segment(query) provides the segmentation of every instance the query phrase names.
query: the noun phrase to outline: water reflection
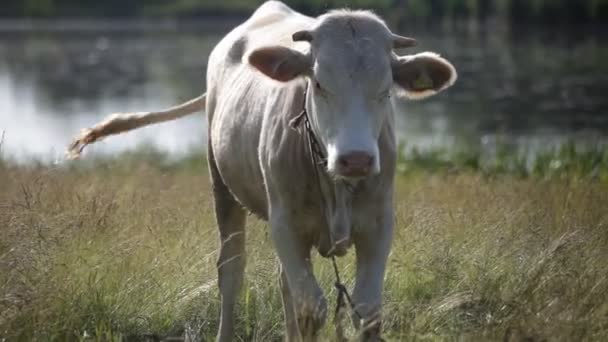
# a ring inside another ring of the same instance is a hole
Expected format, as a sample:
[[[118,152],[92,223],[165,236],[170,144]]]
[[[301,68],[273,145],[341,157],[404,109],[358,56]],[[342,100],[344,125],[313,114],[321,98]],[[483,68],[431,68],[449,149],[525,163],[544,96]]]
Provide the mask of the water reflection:
[[[583,144],[593,144],[603,140],[608,130],[608,43],[601,32],[572,32],[565,34],[534,32],[512,33],[488,30],[474,31],[452,29],[428,31],[421,28],[413,28],[404,33],[418,37],[419,45],[414,51],[430,50],[437,51],[451,60],[459,71],[459,81],[451,90],[426,101],[401,103],[398,124],[399,135],[410,147],[453,146],[459,144],[490,147],[498,141],[532,149],[547,147],[571,138]],[[163,108],[198,95],[204,90],[206,59],[211,49],[225,32],[192,31],[183,33],[154,32],[119,34],[115,32],[35,34],[0,34],[0,130],[6,131],[1,153],[6,157],[21,160],[33,158],[49,160],[60,158],[68,141],[80,128],[89,126],[112,112],[154,110]],[[203,144],[206,135],[203,117],[199,116],[144,129],[92,146],[90,153],[109,153],[151,144],[177,155]]]
[[[408,103],[400,131],[405,133],[418,144],[425,146],[431,145],[450,146],[456,142],[491,146],[497,141],[518,146],[525,145],[530,150],[556,145],[569,138],[584,144],[594,144],[602,140],[608,131],[608,99],[605,95],[608,89],[607,37],[599,32],[573,32],[565,33],[536,31],[510,32],[493,31],[490,26],[485,30],[472,32],[444,31],[422,36],[422,47],[439,51],[451,60],[459,71],[459,79],[456,85],[447,92],[423,103]]]

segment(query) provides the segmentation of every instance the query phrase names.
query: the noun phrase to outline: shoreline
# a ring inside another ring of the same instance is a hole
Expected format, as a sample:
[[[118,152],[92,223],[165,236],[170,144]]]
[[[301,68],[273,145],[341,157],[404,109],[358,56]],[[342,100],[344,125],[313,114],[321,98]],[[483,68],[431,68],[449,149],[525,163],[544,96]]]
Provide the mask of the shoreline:
[[[96,33],[100,32],[133,33],[156,32],[164,33],[185,32],[199,32],[203,31],[224,32],[233,28],[248,18],[248,14],[238,13],[232,14],[210,15],[195,17],[136,17],[132,18],[102,17],[56,17],[51,19],[35,18],[0,18],[0,34],[57,33]],[[432,25],[423,21],[410,22],[408,28],[415,30],[436,31],[455,30],[465,33],[480,33],[496,30],[515,34],[532,30],[539,30],[540,32],[555,31],[571,34],[591,33],[599,35],[608,33],[608,23],[583,23],[572,25],[555,26],[538,23],[529,23],[518,25],[514,25],[496,18],[489,18],[481,21],[466,19],[444,19]],[[389,24],[399,29],[403,23],[396,22],[392,23],[389,17]]]

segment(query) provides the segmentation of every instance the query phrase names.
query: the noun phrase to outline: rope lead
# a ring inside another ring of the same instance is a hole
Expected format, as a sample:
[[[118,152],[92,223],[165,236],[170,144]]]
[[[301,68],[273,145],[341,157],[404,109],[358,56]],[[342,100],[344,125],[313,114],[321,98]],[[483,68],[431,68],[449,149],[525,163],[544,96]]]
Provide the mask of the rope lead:
[[[344,298],[346,298],[351,310],[353,311],[360,321],[362,319],[361,315],[356,309],[352,299],[348,292],[347,288],[341,281],[337,264],[336,258],[332,254],[332,261],[336,278],[334,285],[337,291],[337,301],[335,313],[335,317],[338,317],[340,311],[343,306],[344,308]]]
[[[321,195],[321,202],[325,206],[325,199],[323,196],[319,166],[326,167],[327,160],[323,153],[320,144],[313,131],[308,115],[305,103],[307,94],[305,90],[303,109],[296,117],[289,121],[289,125],[292,129],[296,129],[304,120],[304,125],[306,132],[310,157],[314,167],[315,175]],[[341,309],[345,306],[345,297],[348,304],[359,320],[363,317],[356,309],[352,299],[348,292],[346,286],[342,283],[339,272],[335,255],[331,256],[336,279],[334,286],[337,291],[337,299],[334,320],[338,334],[344,341],[341,325],[339,321]],[[354,189],[348,189],[352,191]]]

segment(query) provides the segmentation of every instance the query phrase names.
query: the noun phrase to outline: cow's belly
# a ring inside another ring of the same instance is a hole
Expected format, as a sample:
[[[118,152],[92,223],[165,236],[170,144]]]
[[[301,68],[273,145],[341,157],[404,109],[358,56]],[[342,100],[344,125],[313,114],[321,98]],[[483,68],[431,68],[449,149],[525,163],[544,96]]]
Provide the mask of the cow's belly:
[[[268,215],[266,193],[257,152],[261,122],[260,116],[252,115],[236,107],[229,108],[225,107],[216,111],[210,129],[210,141],[214,156],[216,165],[223,181],[237,200],[248,210],[258,216],[266,219]]]

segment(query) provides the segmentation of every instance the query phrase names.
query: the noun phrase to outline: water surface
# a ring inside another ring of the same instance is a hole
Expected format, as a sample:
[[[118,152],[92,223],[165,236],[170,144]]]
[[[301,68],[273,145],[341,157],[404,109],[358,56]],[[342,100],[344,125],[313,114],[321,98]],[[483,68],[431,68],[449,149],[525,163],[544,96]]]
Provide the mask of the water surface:
[[[432,98],[420,102],[402,101],[397,119],[399,136],[409,148],[452,147],[462,145],[490,148],[499,142],[528,150],[545,149],[567,140],[573,140],[581,145],[603,143],[608,132],[608,40],[602,31],[590,30],[562,33],[532,29],[515,32],[491,28],[451,27],[431,30],[405,27],[400,33],[415,36],[420,44],[411,52],[432,50],[449,59],[459,71],[459,79],[453,88]],[[78,30],[74,25],[54,32],[15,30],[0,25],[4,31],[0,31],[0,132],[4,131],[2,157],[24,161],[34,159],[50,161],[61,160],[66,145],[81,128],[94,124],[110,113],[157,110],[182,102],[203,92],[205,88],[205,71],[208,53],[226,31],[227,27],[190,29],[183,31],[144,29],[122,31],[116,28]],[[177,156],[203,147],[206,137],[204,113],[184,119],[146,128],[118,137],[113,137],[91,147],[88,153],[112,153],[150,145]]]

